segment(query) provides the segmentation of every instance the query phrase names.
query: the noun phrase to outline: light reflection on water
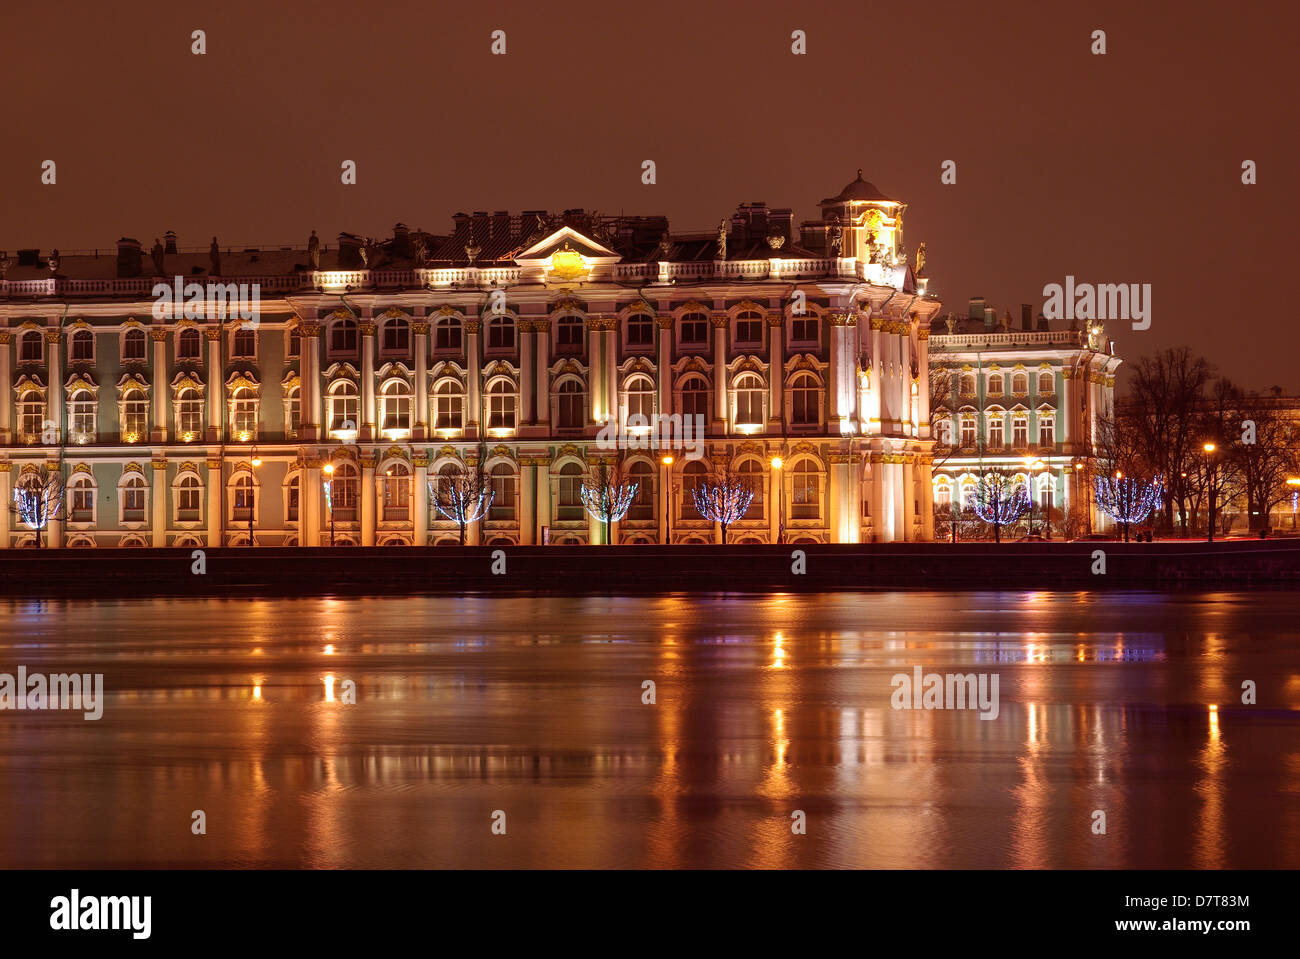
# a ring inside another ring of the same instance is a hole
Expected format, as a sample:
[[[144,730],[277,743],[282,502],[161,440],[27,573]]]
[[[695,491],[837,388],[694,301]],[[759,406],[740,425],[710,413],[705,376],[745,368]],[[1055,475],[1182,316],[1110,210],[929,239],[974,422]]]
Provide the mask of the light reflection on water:
[[[0,671],[103,672],[108,693],[103,720],[85,723],[77,713],[0,712],[0,864],[7,866],[790,867],[1300,866],[1300,599],[1284,593],[1170,595],[1007,592],[733,597],[514,597],[13,602],[0,608]],[[974,711],[892,709],[890,677],[919,665],[927,672],[995,671],[1001,679],[998,719],[982,721]],[[506,810],[508,835],[490,835],[490,815]],[[1259,705],[1241,705],[1241,683],[1257,682]],[[207,813],[208,835],[189,833],[194,809]],[[791,834],[793,811],[806,812],[808,835]],[[656,683],[656,704],[642,704],[644,680]],[[1094,810],[1106,815],[1106,835],[1092,834]]]

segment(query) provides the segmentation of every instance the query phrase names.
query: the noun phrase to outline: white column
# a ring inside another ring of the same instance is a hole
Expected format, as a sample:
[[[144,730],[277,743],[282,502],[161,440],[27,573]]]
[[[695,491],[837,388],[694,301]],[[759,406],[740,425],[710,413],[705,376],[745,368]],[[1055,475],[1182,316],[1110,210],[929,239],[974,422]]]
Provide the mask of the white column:
[[[922,540],[931,543],[934,539],[933,483],[932,468],[932,461],[928,455],[921,455],[918,465],[918,475],[922,532]]]
[[[658,400],[658,412],[665,415],[672,414],[672,377],[671,354],[672,317],[658,317],[656,323],[659,338],[657,346],[658,352],[657,370]]]
[[[56,442],[62,442],[64,434],[63,412],[63,388],[61,372],[62,350],[61,343],[62,335],[61,331],[46,331],[45,336],[47,343],[49,381],[47,395],[47,419],[54,424]]]
[[[534,545],[537,540],[537,460],[530,458],[520,458],[520,545]]]
[[[728,320],[726,316],[712,316],[711,320],[714,337],[714,432],[725,433],[728,419],[728,407],[729,393],[727,379],[726,354],[725,346]]]
[[[153,459],[151,463],[153,479],[151,497],[152,547],[166,547],[167,510],[166,485],[166,471],[167,463],[165,459]]]
[[[908,512],[905,508],[905,497],[906,491],[904,487],[902,463],[896,461],[899,457],[895,456],[895,462],[888,464],[887,469],[892,497],[892,502],[890,506],[892,517],[892,524],[890,541],[895,542],[904,541],[905,537],[904,531],[906,524],[909,520]]]
[[[916,473],[912,456],[909,454],[903,465],[903,533],[902,539],[906,542],[915,541],[914,526],[914,521],[916,517],[916,502],[918,498],[916,495],[915,480]]]
[[[602,356],[602,336],[597,318],[587,318],[588,344],[588,394],[592,419],[601,423],[608,412],[605,408],[603,382],[605,369]]]
[[[602,321],[601,339],[603,340],[604,388],[604,396],[603,405],[605,418],[616,418],[618,414],[618,386],[616,370],[617,346],[617,333],[616,320],[611,318]]]
[[[414,524],[413,546],[425,546],[428,540],[429,524],[428,456],[417,456],[413,458],[414,470],[414,486],[412,490]]]
[[[12,356],[11,347],[12,335],[10,331],[4,329],[0,334],[0,445],[12,444],[13,430]],[[0,543],[0,547],[8,547],[7,537]],[[6,495],[4,502],[7,506],[11,501]],[[0,510],[7,514],[7,507]]]
[[[481,356],[479,341],[481,321],[471,320],[465,322],[468,364],[468,380],[467,384],[468,400],[468,418],[465,431],[467,437],[475,437],[481,434],[482,418],[481,404],[483,384],[480,370]]]
[[[327,526],[328,520],[324,507],[321,470],[321,460],[307,460],[305,471],[306,475],[300,491],[299,532],[299,546],[321,546],[321,534],[323,525]]]
[[[770,340],[769,349],[770,362],[769,371],[769,432],[783,432],[784,410],[784,363],[783,340],[784,314],[774,313],[767,316],[767,323]]]
[[[374,546],[376,538],[376,480],[375,475],[376,459],[363,457],[361,461],[361,546]]]
[[[206,503],[208,532],[207,545],[212,548],[222,546],[223,507],[222,498],[222,464],[220,459],[211,458],[206,461],[207,471]]]
[[[918,330],[917,346],[919,375],[918,388],[919,411],[918,409],[919,435],[923,438],[931,438],[930,422],[931,418],[929,381],[930,369],[928,348],[929,328],[924,326]]]
[[[538,538],[538,544],[542,543],[540,530],[551,525],[551,490],[550,459],[546,457],[540,457],[535,460],[537,465],[536,474],[536,503]]]
[[[166,370],[166,347],[167,331],[163,329],[150,329],[149,334],[152,341],[153,353],[152,360],[153,369],[151,394],[152,398],[152,427],[149,434],[149,442],[154,443],[166,443],[168,435],[167,422],[168,388]]]
[[[376,325],[372,322],[360,322],[359,329],[362,338],[361,409],[360,440],[365,441],[375,440],[376,434],[375,371],[375,335]]]
[[[212,443],[220,441],[222,436],[225,397],[222,382],[221,357],[221,329],[205,329],[204,334],[208,347],[207,372],[208,433],[207,442]],[[209,542],[211,546],[217,546],[222,544]]]
[[[533,322],[535,341],[536,369],[535,389],[536,393],[536,402],[535,411],[536,423],[540,426],[548,426],[550,410],[549,399],[549,342],[550,320],[538,320]]]
[[[520,320],[518,325],[520,334],[520,426],[529,425],[536,423],[536,365],[533,355],[535,337],[533,321]]]
[[[45,545],[51,548],[61,548],[64,544],[64,518],[62,513],[48,521],[45,539]],[[45,467],[49,473],[57,475],[60,471],[60,464],[57,460],[51,459],[46,462]]]
[[[7,505],[13,502],[10,483],[12,462],[0,462],[0,501]],[[11,536],[11,511],[7,508],[2,508],[0,512],[0,549],[9,548]]]
[[[885,475],[886,469],[883,456],[878,451],[870,454],[871,474],[869,497],[873,535],[872,539],[876,542],[886,542],[885,501]]]
[[[427,321],[417,321],[412,324],[414,335],[415,363],[415,405],[416,422],[413,435],[414,440],[426,440],[429,435],[429,387],[427,371],[428,349],[428,335],[429,325]]]
[[[323,439],[328,431],[322,421],[321,368],[320,362],[321,336],[321,324],[305,324],[300,325],[300,398],[301,408],[300,413],[302,438],[309,442]]]

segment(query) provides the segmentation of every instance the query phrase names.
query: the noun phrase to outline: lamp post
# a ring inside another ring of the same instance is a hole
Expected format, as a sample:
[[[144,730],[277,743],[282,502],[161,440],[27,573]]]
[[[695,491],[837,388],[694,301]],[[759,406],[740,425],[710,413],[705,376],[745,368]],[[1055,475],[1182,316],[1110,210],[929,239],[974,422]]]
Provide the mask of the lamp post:
[[[1025,457],[1024,462],[1027,472],[1031,489],[1030,488],[1029,535],[1031,537],[1035,534],[1034,518],[1034,507],[1035,499],[1033,487],[1033,476],[1035,471],[1041,471],[1045,464],[1040,460],[1035,461],[1032,457]]]
[[[328,463],[323,466],[323,472],[329,477],[325,482],[325,492],[327,509],[329,513],[330,527],[330,544],[332,548],[335,544],[335,528],[334,515],[332,503],[332,478],[335,468],[332,463]]]
[[[249,548],[254,547],[254,515],[255,495],[254,470],[260,466],[263,461],[258,457],[255,446],[250,453],[250,481],[248,497],[249,519]]]
[[[667,545],[671,545],[671,518],[673,507],[673,498],[671,486],[671,469],[674,459],[672,455],[665,455],[661,457],[661,462],[665,469],[665,505],[666,539]]]
[[[777,480],[778,490],[778,544],[783,544],[785,532],[784,521],[784,485],[783,480],[779,474],[783,466],[783,459],[778,456],[771,459],[771,465]]]
[[[1216,465],[1213,457],[1216,447],[1213,442],[1207,442],[1202,446],[1206,456],[1207,493],[1209,498],[1208,515],[1207,542],[1213,543],[1217,493],[1215,482]]]

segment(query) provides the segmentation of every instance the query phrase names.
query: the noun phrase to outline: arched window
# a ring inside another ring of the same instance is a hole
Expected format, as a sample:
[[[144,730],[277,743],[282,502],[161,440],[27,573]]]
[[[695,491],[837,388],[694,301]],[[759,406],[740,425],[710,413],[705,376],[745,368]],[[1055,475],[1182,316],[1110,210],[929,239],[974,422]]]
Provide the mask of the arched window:
[[[490,471],[490,483],[494,495],[488,518],[495,521],[513,521],[516,517],[516,477],[512,466],[500,462]]]
[[[79,329],[73,332],[71,339],[71,360],[75,362],[84,361],[88,362],[94,360],[94,334],[88,329]]]
[[[1038,416],[1039,438],[1039,445],[1047,449],[1055,446],[1055,428],[1054,415],[1041,413]]]
[[[820,392],[817,380],[810,372],[798,373],[793,379],[790,387],[791,397],[791,423],[797,426],[814,426],[820,423],[820,405],[819,400]]]
[[[654,414],[655,392],[653,381],[647,376],[637,373],[626,381],[626,422],[639,427],[650,425]],[[641,418],[633,421],[634,416]]]
[[[636,461],[627,469],[627,481],[637,483],[637,491],[625,518],[630,521],[647,521],[655,519],[655,469],[650,463],[643,461]]]
[[[356,384],[349,380],[337,380],[329,387],[329,417],[331,434],[344,433],[342,434],[356,433],[359,423],[359,398]]]
[[[1012,442],[1014,447],[1018,450],[1024,450],[1028,445],[1028,416],[1024,413],[1016,413],[1013,419],[1012,428]]]
[[[1052,372],[1044,370],[1039,373],[1037,390],[1040,395],[1045,394],[1051,394],[1055,392],[1054,387],[1054,377]]]
[[[256,334],[254,329],[248,326],[242,326],[234,332],[232,351],[232,358],[254,358],[256,354]]]
[[[559,318],[557,325],[557,353],[563,355],[574,355],[581,354],[583,350],[584,332],[585,327],[582,319],[577,316],[569,315]]]
[[[1001,409],[995,408],[988,411],[988,430],[987,434],[988,438],[987,444],[990,450],[1000,450],[1005,446],[1004,413]]]
[[[386,469],[383,484],[383,520],[390,522],[406,522],[410,520],[411,493],[411,474],[409,468],[403,462],[395,462]]]
[[[30,330],[21,334],[19,341],[19,356],[20,362],[41,362],[43,358],[43,336],[41,332],[36,330]]]
[[[354,521],[356,517],[357,499],[359,487],[359,481],[357,469],[351,461],[344,460],[335,464],[335,469],[330,481],[331,497],[331,507],[333,511],[333,517],[336,521],[347,522]]]
[[[383,334],[382,349],[387,353],[409,353],[411,344],[410,326],[406,319],[394,317],[389,319],[384,325]]]
[[[460,352],[462,348],[462,323],[457,317],[446,316],[438,320],[435,329],[435,351]]]
[[[411,388],[405,381],[394,379],[384,384],[382,392],[382,424],[381,429],[386,436],[393,438],[410,433],[411,426]]]
[[[119,498],[121,513],[121,522],[126,523],[137,523],[144,522],[146,513],[146,484],[143,476],[137,473],[131,473],[119,486]]]
[[[706,380],[698,375],[691,375],[684,380],[682,386],[682,414],[688,416],[703,416],[707,420],[709,412],[708,405],[708,385]]]
[[[21,394],[18,405],[19,421],[20,432],[24,443],[36,443],[42,441],[42,436],[45,412],[45,398],[42,392],[34,389],[28,389]]]
[[[735,392],[735,423],[739,426],[760,426],[764,423],[763,406],[765,392],[762,379],[756,373],[743,373],[736,379]]]
[[[951,418],[945,415],[936,422],[936,439],[938,443],[944,446],[948,446],[952,445],[952,440],[953,426]]]
[[[176,486],[176,521],[183,523],[189,522],[194,523],[200,522],[201,517],[202,483],[196,475],[187,474],[180,477]]]
[[[681,496],[681,517],[686,520],[699,520],[703,518],[695,507],[695,501],[692,491],[707,481],[708,475],[705,465],[696,459],[686,463],[682,471]]]
[[[127,442],[137,442],[147,437],[149,404],[144,392],[139,389],[128,389],[122,395],[122,438]]]
[[[820,317],[809,312],[792,316],[790,339],[792,343],[805,343],[816,344],[818,340]]]
[[[1026,373],[1022,372],[1015,372],[1012,378],[1012,390],[1014,394],[1026,394],[1028,391],[1028,377]]]
[[[959,379],[959,387],[961,395],[971,396],[975,395],[975,379],[973,373],[961,373]]]
[[[286,356],[290,358],[296,358],[301,356],[301,344],[302,340],[300,327],[297,324],[288,329],[287,351]]]
[[[746,487],[754,492],[753,500],[742,518],[748,520],[760,520],[764,518],[765,481],[766,475],[762,463],[754,459],[748,459],[740,464],[736,471],[737,477]]]
[[[680,343],[685,346],[696,346],[707,345],[708,340],[709,318],[703,313],[694,312],[683,315],[680,322]]]
[[[349,318],[340,318],[334,322],[330,330],[330,353],[352,355],[356,353],[358,344],[358,330],[357,323]]]
[[[991,396],[1002,396],[1004,387],[1003,384],[1003,376],[999,373],[994,373],[989,376],[988,383],[988,394]]]
[[[805,457],[797,463],[791,472],[791,518],[796,519],[819,519],[821,514],[821,473],[815,462]]]
[[[749,346],[761,344],[763,320],[762,315],[754,311],[746,311],[739,314],[736,321],[736,335],[735,340],[736,344]]]
[[[71,394],[69,402],[69,416],[73,441],[80,444],[91,443],[96,440],[96,402],[92,393],[84,389],[78,389]]]
[[[238,387],[231,393],[231,423],[230,428],[231,438],[244,443],[257,437],[257,417],[258,401],[252,390],[247,387]]]
[[[517,401],[517,394],[513,383],[504,379],[497,379],[490,386],[488,392],[488,428],[507,432],[515,429],[515,421]]]
[[[627,323],[627,342],[629,347],[653,346],[655,325],[654,316],[645,312],[637,312],[629,315]]]
[[[201,337],[199,331],[193,327],[184,327],[177,336],[177,355],[179,360],[199,360],[201,355]]]
[[[68,495],[67,500],[69,512],[69,521],[73,523],[93,523],[95,518],[95,499],[96,491],[91,477],[83,473],[75,476],[68,484]]]
[[[974,447],[976,443],[976,422],[973,414],[961,415],[960,422],[961,434],[960,438],[961,442],[961,447],[966,448]]]
[[[560,469],[558,478],[557,519],[561,521],[582,519],[584,511],[580,495],[580,490],[583,480],[582,469],[577,463],[568,463]]]
[[[487,347],[491,350],[506,351],[513,350],[515,346],[515,323],[512,317],[506,316],[497,316],[490,320],[488,327],[488,338]]]
[[[288,387],[286,398],[286,430],[289,436],[296,436],[301,424],[301,392],[298,386]]]
[[[962,509],[973,509],[976,504],[978,485],[978,481],[973,477],[967,476],[962,478],[960,485],[961,499],[961,505]]]
[[[571,378],[561,382],[557,388],[557,427],[563,429],[577,429],[582,427],[584,423],[584,400],[582,384],[577,380]]]
[[[435,419],[435,430],[460,430],[462,426],[462,415],[464,396],[460,383],[451,379],[444,379],[436,386],[434,407]]]
[[[252,475],[246,471],[235,476],[232,485],[232,521],[247,523],[254,519],[255,503],[255,487]]]
[[[178,428],[182,440],[191,441],[200,437],[203,431],[204,400],[197,390],[187,387],[179,391],[177,404]]]
[[[937,507],[950,507],[952,504],[953,489],[951,481],[945,477],[940,477],[935,480],[934,489],[934,502]]]
[[[137,328],[131,328],[126,331],[123,338],[123,362],[137,362],[147,360],[147,338],[144,330]]]
[[[301,485],[301,474],[295,473],[288,480],[286,488],[286,519],[289,523],[298,521],[300,513]]]

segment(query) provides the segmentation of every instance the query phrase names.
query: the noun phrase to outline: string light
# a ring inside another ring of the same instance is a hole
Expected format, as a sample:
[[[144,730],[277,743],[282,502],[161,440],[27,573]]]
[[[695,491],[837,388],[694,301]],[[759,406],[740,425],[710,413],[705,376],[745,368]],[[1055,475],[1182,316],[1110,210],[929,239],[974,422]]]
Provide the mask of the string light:
[[[1117,522],[1126,525],[1142,523],[1163,502],[1163,478],[1159,475],[1145,481],[1118,473],[1113,477],[1107,476],[1097,477],[1095,485],[1097,507]]]
[[[61,482],[53,476],[39,479],[17,486],[14,491],[15,510],[24,524],[30,529],[38,532],[44,529],[50,520],[58,518],[63,508],[63,490]]]
[[[1000,528],[1017,521],[1030,508],[1030,499],[1024,484],[1016,483],[1004,476],[997,474],[989,474],[980,478],[975,497],[975,511],[983,521],[993,526],[995,542],[1000,542]]]
[[[584,482],[580,487],[579,494],[586,511],[594,518],[605,523],[620,521],[625,517],[639,489],[639,483],[612,483],[588,485]]]
[[[723,543],[726,543],[728,526],[743,517],[755,496],[755,491],[744,482],[725,475],[719,482],[705,481],[691,488],[695,509],[702,516],[721,525]]]

